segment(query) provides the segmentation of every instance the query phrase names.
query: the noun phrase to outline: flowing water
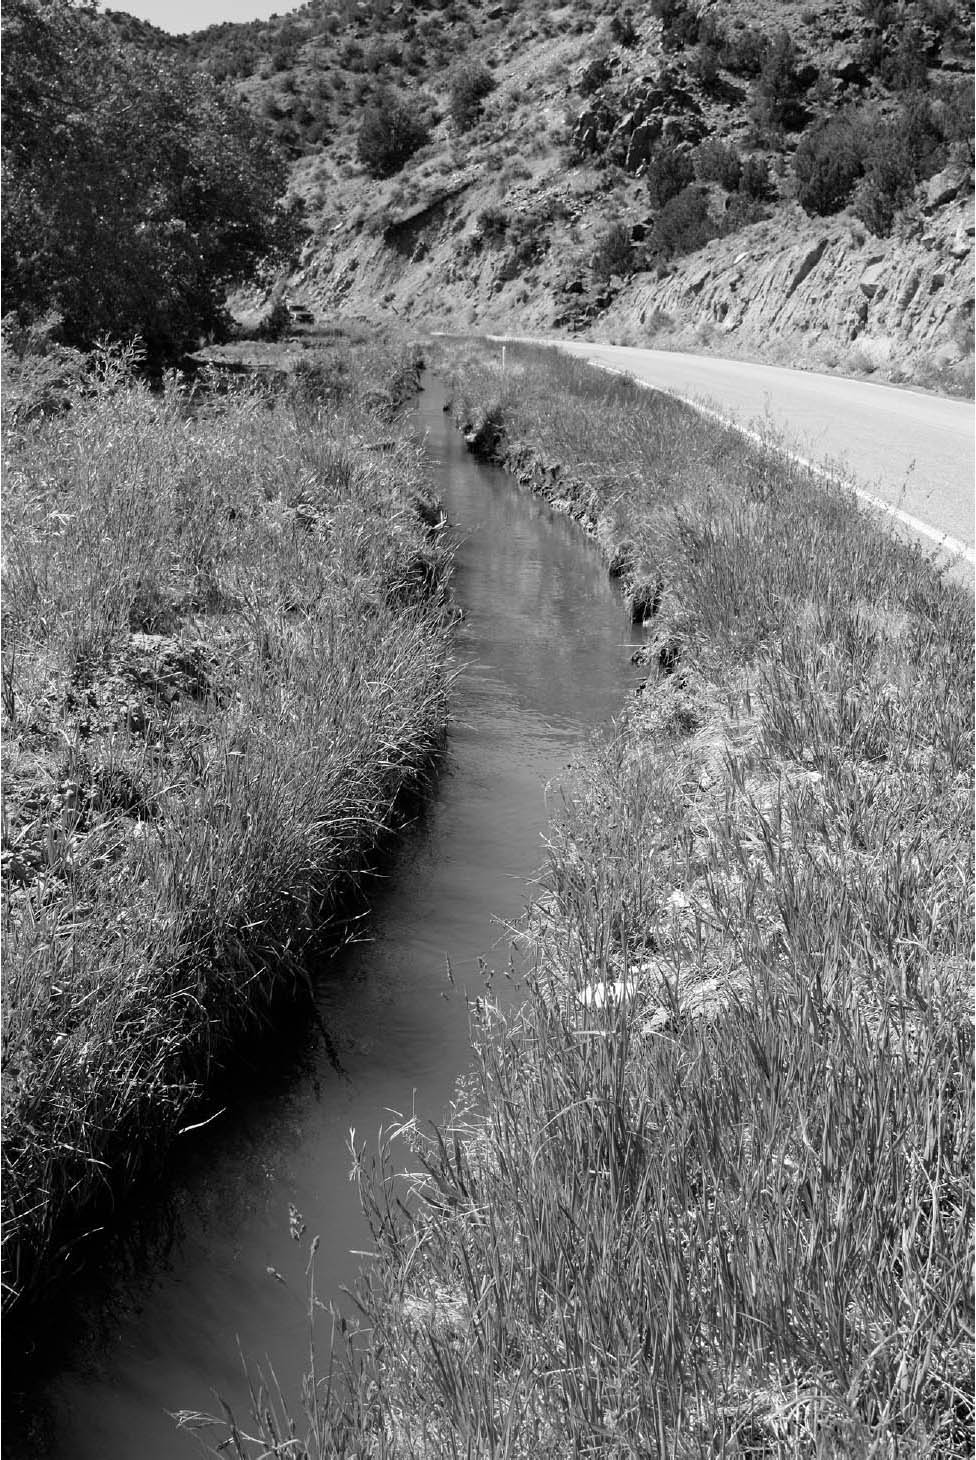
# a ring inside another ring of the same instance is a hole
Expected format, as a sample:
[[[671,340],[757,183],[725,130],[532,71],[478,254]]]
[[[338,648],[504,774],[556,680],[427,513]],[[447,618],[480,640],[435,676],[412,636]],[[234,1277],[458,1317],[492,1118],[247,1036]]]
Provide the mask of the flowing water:
[[[362,942],[344,954],[319,989],[318,1002],[341,1068],[337,1069],[320,1041],[300,1052],[291,1071],[229,1110],[196,1140],[154,1226],[150,1260],[124,1261],[64,1312],[65,1342],[54,1373],[30,1403],[36,1431],[23,1445],[7,1431],[6,1453],[74,1460],[178,1460],[202,1453],[197,1439],[176,1430],[167,1410],[216,1410],[215,1391],[248,1415],[241,1356],[272,1367],[293,1394],[307,1357],[306,1306],[308,1238],[318,1233],[317,1291],[326,1300],[353,1281],[369,1236],[349,1174],[349,1128],[375,1148],[378,1129],[412,1113],[439,1120],[470,1057],[466,996],[481,993],[486,964],[507,997],[519,997],[505,976],[514,924],[532,897],[531,877],[543,862],[548,785],[563,774],[591,733],[615,715],[634,676],[628,658],[641,630],[631,630],[596,548],[570,523],[515,486],[502,471],[475,463],[443,410],[444,392],[435,384],[425,389],[416,413],[417,429],[426,435],[432,482],[460,539],[453,590],[464,612],[455,650],[463,669],[455,685],[447,765],[431,805],[407,835]],[[307,1227],[303,1244],[290,1236],[289,1208],[299,1211]]]

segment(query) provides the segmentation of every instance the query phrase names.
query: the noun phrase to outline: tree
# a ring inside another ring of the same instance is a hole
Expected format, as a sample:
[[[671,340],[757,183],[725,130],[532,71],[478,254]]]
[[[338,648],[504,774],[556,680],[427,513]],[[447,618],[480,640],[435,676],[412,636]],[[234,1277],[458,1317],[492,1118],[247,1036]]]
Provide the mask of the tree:
[[[656,150],[647,168],[646,181],[650,203],[655,207],[662,208],[693,182],[695,169],[688,148],[664,144]]]
[[[70,6],[66,0],[8,0],[4,7],[3,82],[3,193],[4,307],[25,323],[57,310],[66,344],[88,350],[99,336],[142,339],[151,366],[172,362],[207,335],[222,335],[228,322],[224,300],[229,289],[293,257],[303,233],[298,209],[281,205],[287,166],[265,130],[210,77],[157,54],[151,56],[119,41],[113,28],[87,8]]]
[[[863,174],[870,129],[863,120],[847,115],[834,117],[819,125],[803,137],[797,149],[794,162],[798,202],[808,214],[829,215],[837,212],[849,203],[855,184]]]
[[[377,94],[372,104],[364,110],[357,146],[358,157],[371,175],[378,178],[388,177],[399,171],[410,157],[429,141],[429,130],[416,103],[388,88],[382,88]]]
[[[495,80],[485,66],[473,61],[463,61],[452,73],[449,83],[449,111],[456,130],[464,133],[475,124],[482,111],[484,100],[495,88]]]
[[[776,130],[799,131],[805,126],[808,115],[801,99],[806,89],[798,64],[798,53],[789,32],[784,28],[777,33],[769,44],[755,88],[753,104],[754,117],[760,126]]]

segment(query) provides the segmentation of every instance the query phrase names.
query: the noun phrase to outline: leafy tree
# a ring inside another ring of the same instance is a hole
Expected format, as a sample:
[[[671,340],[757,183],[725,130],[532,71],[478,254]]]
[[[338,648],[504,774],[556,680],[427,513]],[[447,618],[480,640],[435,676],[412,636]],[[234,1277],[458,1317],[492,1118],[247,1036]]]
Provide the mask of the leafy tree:
[[[837,212],[849,203],[855,185],[863,173],[868,137],[864,123],[849,115],[841,115],[821,123],[802,138],[796,152],[794,163],[798,202],[808,214],[829,215]]]
[[[646,179],[649,197],[652,205],[659,208],[663,207],[694,180],[694,168],[690,154],[686,148],[665,145],[656,150],[647,168]]]
[[[614,275],[626,276],[633,271],[635,259],[634,251],[630,230],[623,222],[611,222],[598,241],[592,264],[594,273],[598,278],[607,279]]]
[[[484,65],[473,61],[464,61],[454,69],[449,81],[449,111],[455,127],[459,132],[465,132],[475,124],[482,110],[484,99],[495,89],[496,81]]]
[[[916,94],[906,99],[895,118],[887,124],[874,126],[865,153],[864,175],[856,189],[852,205],[855,213],[873,233],[883,236],[891,232],[897,214],[911,199],[918,181],[933,174],[945,163],[948,151],[937,112],[926,95]]]
[[[768,160],[764,156],[754,154],[743,158],[738,190],[744,198],[756,203],[770,202],[776,197],[776,189],[771,176]]]
[[[429,130],[415,102],[387,88],[382,88],[376,95],[372,104],[364,110],[357,146],[358,157],[371,175],[378,178],[387,177],[399,171],[410,157],[429,141]]]
[[[263,267],[279,267],[295,253],[303,233],[297,210],[279,204],[286,181],[285,163],[262,128],[205,73],[190,73],[162,54],[149,55],[120,43],[112,26],[89,10],[58,0],[10,0],[4,7],[3,80],[3,231],[5,308],[25,323],[57,310],[65,344],[88,350],[99,336],[142,337],[150,365],[172,361],[207,334],[220,335],[226,328],[225,294]]]
[[[694,151],[694,173],[700,182],[715,182],[728,192],[734,191],[739,187],[742,171],[742,160],[736,148],[716,138],[707,138]]]
[[[709,215],[707,196],[702,188],[692,185],[686,187],[666,204],[656,219],[650,241],[652,251],[665,260],[695,251],[716,235],[716,229]]]
[[[776,130],[799,131],[805,126],[808,116],[801,99],[806,89],[798,64],[798,53],[790,35],[784,28],[774,36],[768,47],[754,91],[753,110],[756,121],[762,126]]]

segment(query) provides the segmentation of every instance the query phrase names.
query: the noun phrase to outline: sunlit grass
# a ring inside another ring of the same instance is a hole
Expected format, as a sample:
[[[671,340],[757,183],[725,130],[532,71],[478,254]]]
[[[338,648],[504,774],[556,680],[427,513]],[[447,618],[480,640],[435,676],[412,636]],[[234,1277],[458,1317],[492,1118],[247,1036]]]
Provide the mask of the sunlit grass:
[[[389,414],[350,399],[350,369],[323,405],[322,380],[305,374],[290,391],[245,390],[226,398],[170,388],[154,395],[109,357],[62,413],[8,432],[4,515],[4,1195],[6,1296],[31,1295],[60,1275],[77,1234],[175,1134],[214,1070],[232,1061],[235,1042],[268,1013],[273,1000],[302,990],[310,954],[334,944],[362,876],[407,796],[422,790],[441,748],[446,720],[444,589],[449,564],[426,497],[418,450]]]
[[[969,596],[858,511],[846,496],[680,407],[551,355],[510,350],[506,371],[477,351],[457,366],[455,409],[471,438],[597,534],[647,625],[647,680],[603,745],[582,763],[550,832],[549,871],[526,930],[530,968],[524,1005],[508,1016],[485,1004],[476,1013],[477,1071],[442,1130],[411,1130],[423,1169],[407,1199],[389,1147],[355,1156],[377,1249],[358,1286],[359,1330],[353,1341],[334,1334],[331,1389],[308,1397],[308,1422],[289,1453],[349,1456],[970,1456],[973,1445],[973,622]],[[223,1429],[242,1455],[265,1453],[270,1428],[251,1442],[233,1425]]]

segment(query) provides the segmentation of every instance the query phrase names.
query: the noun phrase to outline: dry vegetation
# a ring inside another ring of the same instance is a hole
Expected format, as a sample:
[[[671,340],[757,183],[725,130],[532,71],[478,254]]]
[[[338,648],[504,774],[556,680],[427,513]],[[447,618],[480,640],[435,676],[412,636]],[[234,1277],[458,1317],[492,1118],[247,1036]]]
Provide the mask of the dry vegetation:
[[[395,348],[354,349],[340,339],[292,375],[290,387],[248,386],[225,393],[170,383],[159,393],[138,382],[118,352],[75,363],[69,408],[32,416],[40,391],[36,373],[25,395],[23,367],[6,396],[3,630],[4,1217],[5,1301],[36,1297],[77,1261],[76,1242],[144,1166],[157,1163],[212,1079],[276,1003],[301,995],[311,955],[333,945],[362,878],[411,794],[421,792],[441,747],[446,718],[444,586],[448,567],[415,446],[389,404],[415,366]]]
[[[553,826],[547,882],[524,935],[532,968],[525,1005],[508,1017],[482,1004],[476,1022],[477,1071],[443,1130],[413,1133],[424,1174],[403,1186],[386,1154],[355,1153],[377,1249],[360,1282],[357,1337],[334,1335],[329,1378],[309,1377],[307,1427],[281,1415],[271,1391],[260,1394],[253,1440],[233,1424],[222,1430],[237,1455],[334,1456],[968,1456],[972,1453],[973,1067],[972,945],[973,625],[969,596],[874,524],[847,497],[669,402],[555,356],[509,349],[508,373],[474,350],[457,368],[456,407],[473,440],[596,531],[648,629],[648,680],[603,746],[580,767],[566,809]]]

